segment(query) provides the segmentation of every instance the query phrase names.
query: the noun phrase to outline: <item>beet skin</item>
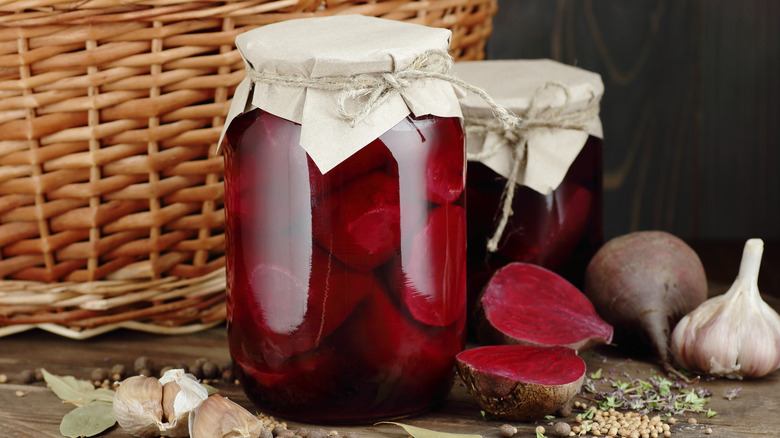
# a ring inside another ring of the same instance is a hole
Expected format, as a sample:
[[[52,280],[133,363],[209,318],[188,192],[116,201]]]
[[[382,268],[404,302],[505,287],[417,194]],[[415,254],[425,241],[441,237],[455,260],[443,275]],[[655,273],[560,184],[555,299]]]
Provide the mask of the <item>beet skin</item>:
[[[601,317],[614,326],[618,344],[650,346],[669,370],[667,347],[671,329],[685,315],[702,303],[707,298],[707,280],[703,266],[696,252],[679,238],[663,231],[640,231],[617,237],[609,241],[595,254],[586,271],[584,292],[588,296]]]

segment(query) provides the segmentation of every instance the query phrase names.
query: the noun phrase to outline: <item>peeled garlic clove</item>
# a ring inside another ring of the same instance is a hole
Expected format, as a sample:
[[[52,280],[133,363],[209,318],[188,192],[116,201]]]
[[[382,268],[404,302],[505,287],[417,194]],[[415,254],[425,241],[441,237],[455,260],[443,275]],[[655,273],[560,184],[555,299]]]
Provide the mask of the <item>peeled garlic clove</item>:
[[[259,438],[265,428],[259,419],[239,405],[216,394],[209,397],[195,409],[189,419],[189,429],[191,438],[231,438],[235,437],[248,438]]]
[[[115,393],[113,405],[114,414],[121,427],[134,436],[147,438],[159,436],[162,423],[163,411],[162,407],[163,385],[154,377],[135,376],[127,379],[120,384]]]
[[[188,420],[191,412],[208,397],[208,391],[197,380],[193,375],[187,374],[181,369],[173,369],[166,372],[159,380],[163,385],[163,393],[162,404],[165,422],[159,432],[162,436],[173,437],[188,437]]]
[[[709,299],[679,321],[671,336],[671,349],[674,359],[687,370],[718,376],[737,379],[745,377],[761,377],[780,368],[780,316],[761,299],[757,283],[763,247],[762,239],[750,239],[746,243],[738,276],[730,288],[725,294]]]

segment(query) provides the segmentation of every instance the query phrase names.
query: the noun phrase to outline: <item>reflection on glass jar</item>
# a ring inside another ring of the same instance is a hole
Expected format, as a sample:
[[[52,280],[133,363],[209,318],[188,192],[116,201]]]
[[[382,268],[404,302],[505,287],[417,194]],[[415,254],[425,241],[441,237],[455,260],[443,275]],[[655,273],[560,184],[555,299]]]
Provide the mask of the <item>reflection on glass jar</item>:
[[[409,117],[323,175],[299,144],[301,126],[256,108],[235,118],[225,134],[226,233],[229,344],[236,372],[248,396],[266,413],[307,421],[332,422],[360,422],[419,413],[444,400],[452,384],[454,357],[463,348],[466,310],[466,230],[464,202],[465,167],[464,136],[460,118]]]

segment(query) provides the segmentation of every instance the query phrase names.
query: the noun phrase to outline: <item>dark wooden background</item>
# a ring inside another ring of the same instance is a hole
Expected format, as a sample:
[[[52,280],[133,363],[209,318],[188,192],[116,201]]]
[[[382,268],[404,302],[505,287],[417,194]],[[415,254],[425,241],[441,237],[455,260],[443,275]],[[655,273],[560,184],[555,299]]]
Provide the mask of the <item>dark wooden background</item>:
[[[780,1],[774,0],[499,0],[499,12],[494,18],[494,32],[487,44],[488,59],[550,58],[602,74],[606,89],[600,113],[605,129],[604,155],[605,237],[609,237],[635,230],[662,229],[689,240],[764,238],[768,240],[780,240],[780,44]]]

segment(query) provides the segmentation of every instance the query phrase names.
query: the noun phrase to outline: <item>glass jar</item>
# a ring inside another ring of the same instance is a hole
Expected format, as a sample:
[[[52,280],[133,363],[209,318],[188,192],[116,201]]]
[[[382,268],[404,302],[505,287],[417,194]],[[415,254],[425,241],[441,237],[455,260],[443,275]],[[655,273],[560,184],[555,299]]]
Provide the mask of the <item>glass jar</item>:
[[[237,376],[249,398],[264,412],[288,419],[332,423],[366,422],[424,412],[444,400],[453,382],[455,355],[463,349],[466,311],[465,162],[464,136],[461,118],[411,115],[323,175],[300,144],[301,125],[256,108],[233,119],[225,134],[226,238],[229,346]]]

